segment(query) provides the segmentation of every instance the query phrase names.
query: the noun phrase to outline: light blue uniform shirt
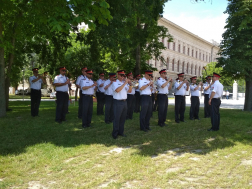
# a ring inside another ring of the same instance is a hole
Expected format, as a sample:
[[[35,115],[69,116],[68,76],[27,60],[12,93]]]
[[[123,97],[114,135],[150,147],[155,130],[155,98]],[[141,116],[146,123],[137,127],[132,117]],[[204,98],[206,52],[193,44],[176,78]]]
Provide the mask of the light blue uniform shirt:
[[[181,82],[184,82],[182,81],[177,81],[175,84],[175,90],[176,88],[175,95],[178,95],[185,96],[187,87],[186,83],[184,83],[182,87],[179,89],[177,88],[180,86]]]
[[[143,90],[140,90],[140,95],[151,95],[152,91],[151,93],[151,88],[152,87],[148,86]],[[139,80],[139,89],[143,86],[148,84],[151,82],[144,77],[143,78]]]
[[[190,86],[191,96],[198,96],[199,98],[201,87],[199,86],[200,87],[196,90],[194,90],[197,86],[197,84],[191,84]]]
[[[85,90],[82,89],[84,87],[88,86],[92,86],[94,84],[93,80],[89,79],[83,79],[85,80],[81,80],[80,84],[82,90],[82,94],[91,95],[95,94],[94,93],[95,86],[92,87]]]
[[[29,78],[30,86],[31,89],[40,90],[41,88],[41,83],[43,83],[42,79],[37,80],[39,81],[33,82],[31,81],[38,78],[39,77],[37,77],[33,75],[34,76],[32,76]]]
[[[169,92],[168,87],[169,89],[170,83],[168,83],[163,89],[161,86],[168,81],[164,80],[166,79],[160,78],[157,80],[158,94],[168,94]]]
[[[65,83],[67,81],[67,77],[60,74],[61,75],[57,75],[54,79],[54,83]],[[68,92],[68,84],[61,86],[56,86],[56,91],[67,92]]]
[[[114,83],[113,81],[112,87],[113,93],[113,99],[119,100],[123,100],[127,99],[127,92],[129,89],[128,85],[126,84],[123,89],[119,92],[117,93],[115,90],[119,87],[123,85],[124,84],[123,80],[122,82],[117,79]]]
[[[110,85],[105,91],[105,95],[109,95],[113,96],[113,92],[112,85]],[[112,82],[108,79],[109,80],[106,80],[104,84],[104,88]]]
[[[223,93],[223,85],[218,81],[220,80],[216,80],[212,86],[211,87],[212,92],[215,92],[215,94],[213,98],[221,98]]]

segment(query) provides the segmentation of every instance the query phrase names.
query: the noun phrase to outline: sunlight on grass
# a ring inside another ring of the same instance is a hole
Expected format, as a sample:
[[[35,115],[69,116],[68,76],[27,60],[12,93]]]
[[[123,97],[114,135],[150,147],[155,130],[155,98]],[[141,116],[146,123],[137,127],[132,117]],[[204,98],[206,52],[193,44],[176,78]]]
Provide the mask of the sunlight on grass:
[[[92,127],[85,130],[81,129],[81,120],[77,118],[78,105],[69,107],[70,114],[67,114],[67,122],[60,124],[54,122],[55,116],[55,102],[41,102],[40,117],[31,118],[30,113],[30,102],[10,102],[10,106],[13,110],[4,118],[0,118],[0,188],[144,188],[252,188],[252,149],[251,144],[252,138],[251,113],[238,110],[220,110],[221,116],[220,132],[209,132],[205,130],[211,126],[210,119],[203,119],[203,109],[200,109],[200,121],[189,121],[178,124],[174,122],[174,106],[169,106],[166,127],[157,127],[157,112],[153,113],[150,124],[152,130],[147,133],[141,132],[139,126],[139,114],[133,114],[133,120],[126,120],[125,129],[126,138],[121,137],[115,140],[111,137],[113,124],[104,124],[104,116],[96,116],[96,102],[94,105]],[[189,118],[189,110],[187,106],[185,116]]]

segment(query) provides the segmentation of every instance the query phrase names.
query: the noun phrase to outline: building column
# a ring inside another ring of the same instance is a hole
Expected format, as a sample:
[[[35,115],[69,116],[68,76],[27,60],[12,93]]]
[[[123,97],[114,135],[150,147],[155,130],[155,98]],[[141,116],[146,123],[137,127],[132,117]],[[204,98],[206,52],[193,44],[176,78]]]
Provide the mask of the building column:
[[[235,79],[233,86],[233,100],[238,100],[238,85]]]

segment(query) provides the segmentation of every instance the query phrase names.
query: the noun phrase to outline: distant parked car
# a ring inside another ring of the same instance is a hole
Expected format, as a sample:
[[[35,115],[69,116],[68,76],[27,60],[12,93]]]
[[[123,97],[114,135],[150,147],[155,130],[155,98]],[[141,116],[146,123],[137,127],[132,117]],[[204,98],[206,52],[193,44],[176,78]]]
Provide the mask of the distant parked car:
[[[56,96],[56,92],[51,92],[50,95],[50,99],[54,99]]]

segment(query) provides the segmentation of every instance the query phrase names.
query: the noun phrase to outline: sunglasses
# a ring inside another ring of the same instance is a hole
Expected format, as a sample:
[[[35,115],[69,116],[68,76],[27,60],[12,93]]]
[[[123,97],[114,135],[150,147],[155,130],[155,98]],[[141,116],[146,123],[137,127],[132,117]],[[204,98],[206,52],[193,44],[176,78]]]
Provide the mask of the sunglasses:
[[[126,77],[126,75],[120,74],[118,74],[122,77]]]
[[[91,73],[86,73],[89,75],[94,75]]]
[[[147,74],[151,77],[154,75],[151,74]]]
[[[66,72],[66,70],[61,70],[64,72]]]

